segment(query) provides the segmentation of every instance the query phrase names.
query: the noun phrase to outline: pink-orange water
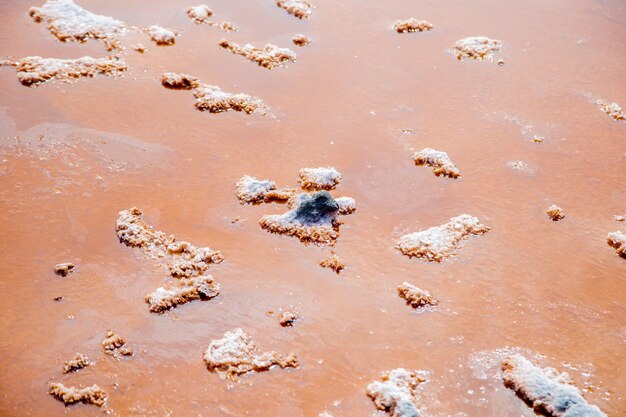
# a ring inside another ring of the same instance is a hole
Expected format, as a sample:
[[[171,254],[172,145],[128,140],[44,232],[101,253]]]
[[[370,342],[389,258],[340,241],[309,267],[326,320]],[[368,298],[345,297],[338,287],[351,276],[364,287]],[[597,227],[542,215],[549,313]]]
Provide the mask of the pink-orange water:
[[[10,68],[0,70],[0,278],[0,416],[116,415],[130,416],[315,416],[325,409],[336,417],[373,415],[374,408],[364,389],[384,371],[398,367],[426,370],[431,376],[420,397],[423,405],[432,416],[530,416],[534,413],[497,378],[497,349],[519,349],[539,363],[568,371],[587,399],[612,416],[625,416],[626,264],[606,243],[606,233],[626,228],[612,216],[626,213],[626,126],[598,110],[596,98],[626,104],[626,6],[622,0],[486,1],[345,1],[317,0],[312,18],[303,22],[277,8],[272,0],[216,0],[209,4],[218,18],[233,22],[240,30],[232,34],[192,23],[183,11],[194,2],[164,0],[120,1],[82,0],[81,6],[139,27],[158,23],[182,32],[173,47],[157,47],[143,34],[131,33],[122,38],[130,71],[123,78],[94,78],[70,84],[51,82],[32,89],[21,86]],[[284,212],[285,206],[240,206],[234,195],[234,184],[244,174],[275,180],[281,186],[294,185],[300,167],[334,165],[345,177],[335,194],[355,197],[358,212],[346,218],[335,250],[348,266],[339,276],[317,264],[330,251],[262,231],[257,223],[262,214]],[[114,229],[118,211],[139,206],[147,222],[183,240],[222,251],[227,261],[210,269],[223,291],[216,300],[192,303],[162,315],[149,314],[143,296],[167,282],[164,271],[118,241]],[[235,384],[206,370],[201,356],[211,340],[238,326],[252,334],[262,349],[297,353],[301,368],[247,375]],[[102,43],[61,43],[27,15],[29,1],[0,1],[0,54],[18,58],[30,55],[62,58],[105,55]],[[442,223],[463,212],[476,216],[493,229],[484,236],[470,238],[454,259],[437,265],[405,257],[392,246],[400,235]],[[270,107],[272,116],[196,112],[190,92],[163,89],[158,80],[163,71],[185,71],[228,91],[260,96]],[[296,50],[298,62],[271,72],[219,48],[220,37],[261,46],[268,42]],[[109,393],[105,409],[81,404],[67,408],[45,392],[52,380],[74,385],[97,383]],[[505,48],[494,57],[506,63],[461,61],[446,52],[458,39],[477,34],[502,40]],[[425,146],[446,151],[463,172],[458,181],[435,177],[428,168],[414,166],[411,154]],[[417,315],[396,295],[396,286],[406,280],[428,290],[441,302],[436,311]],[[119,362],[103,354],[99,343],[110,328],[126,338],[136,354]],[[412,16],[434,23],[432,32],[400,35],[390,29],[395,20]],[[294,305],[304,318],[295,327],[284,329],[267,312]],[[61,375],[62,364],[77,352],[87,354],[96,364],[74,375]],[[53,274],[54,264],[72,260],[78,269],[66,279]],[[563,208],[567,218],[555,224],[544,213],[554,202]],[[310,35],[314,43],[302,49],[290,44],[295,33]],[[527,174],[511,170],[508,161],[525,160],[535,172]],[[127,48],[138,41],[149,47],[144,55]]]

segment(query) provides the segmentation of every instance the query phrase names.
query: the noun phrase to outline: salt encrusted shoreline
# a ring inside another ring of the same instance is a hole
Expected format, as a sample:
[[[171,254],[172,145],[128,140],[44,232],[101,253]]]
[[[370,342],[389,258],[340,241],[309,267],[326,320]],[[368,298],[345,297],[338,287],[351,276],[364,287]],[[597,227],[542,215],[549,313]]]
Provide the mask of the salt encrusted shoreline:
[[[626,258],[626,234],[618,231],[607,234],[607,243],[616,250],[616,252],[620,257]]]
[[[76,41],[83,42],[90,38],[97,39],[111,39],[126,28],[124,23],[111,17],[95,14],[75,4],[73,0],[47,0],[43,6],[39,7],[31,7],[28,14],[37,22],[45,22],[49,31],[61,41]]]
[[[546,213],[550,219],[556,222],[557,221],[562,220],[565,216],[562,209],[554,204],[553,204],[547,209]]]
[[[459,247],[460,243],[470,235],[482,235],[491,229],[480,223],[478,218],[463,213],[462,215],[452,218],[447,223],[424,230],[408,234],[403,236],[397,241],[396,246],[402,253],[410,257],[424,258],[429,261],[435,261],[440,262],[454,254]]]
[[[67,387],[61,383],[51,382],[49,389],[49,394],[61,401],[66,405],[74,404],[80,402],[87,404],[92,404],[100,407],[100,406],[104,405],[106,398],[106,392],[97,385],[93,385],[89,387],[81,388],[71,387]]]
[[[458,60],[462,60],[464,58],[471,58],[477,60],[490,59],[495,51],[502,49],[502,42],[499,40],[491,39],[484,36],[476,36],[474,37],[470,37],[464,38],[456,42],[453,49],[453,53],[456,54]]]
[[[340,182],[342,178],[342,174],[333,167],[319,167],[315,168],[304,168],[299,171],[300,182],[303,189],[308,191],[331,190],[335,188]]]
[[[221,339],[213,340],[204,354],[204,359],[208,369],[213,372],[218,372],[220,376],[229,378],[235,380],[240,376],[250,372],[256,372],[267,371],[273,366],[279,366],[282,368],[292,367],[296,368],[300,365],[294,353],[286,354],[279,353],[272,351],[259,353],[259,350],[252,337],[240,328],[237,328],[231,331],[227,331]]]
[[[287,48],[281,48],[275,45],[268,43],[262,48],[257,48],[250,44],[242,46],[224,39],[219,41],[219,46],[230,51],[234,54],[242,56],[251,61],[255,62],[260,66],[269,69],[286,66],[289,61],[294,62],[296,61],[296,56],[295,52]]]
[[[588,404],[576,387],[567,373],[559,373],[555,368],[540,368],[536,366],[520,354],[508,356],[502,363],[503,379],[505,386],[513,390],[536,411],[554,417],[607,417],[597,406]]]
[[[428,31],[432,30],[433,26],[432,24],[424,20],[418,20],[412,17],[405,20],[397,20],[394,24],[394,29],[399,33],[404,33]]]
[[[418,402],[416,390],[420,384],[426,382],[426,379],[419,376],[417,372],[411,371],[402,368],[399,368],[383,373],[380,381],[374,381],[368,385],[366,393],[372,400],[378,410],[385,411],[392,417],[417,417],[422,415]]]
[[[434,150],[430,148],[426,148],[414,154],[414,161],[416,165],[426,165],[433,168],[432,171],[437,176],[443,175],[452,178],[457,178],[461,176],[460,171],[452,161],[446,152]]]
[[[190,302],[196,300],[208,300],[219,295],[220,286],[214,282],[210,275],[205,275],[189,279],[180,279],[175,287],[168,288],[160,287],[145,297],[145,301],[149,304],[149,312],[162,313],[170,309]]]
[[[300,19],[307,19],[312,13],[312,7],[311,3],[307,0],[276,0],[277,6],[283,9],[289,13]]]
[[[63,370],[64,374],[76,372],[90,365],[89,359],[84,355],[79,353],[75,353],[77,354],[71,359],[65,362]]]
[[[439,302],[433,298],[429,291],[424,290],[417,287],[405,281],[397,287],[399,297],[404,299],[407,305],[409,305],[414,309],[431,306],[436,306]]]
[[[67,82],[81,78],[93,77],[99,74],[110,76],[118,76],[129,68],[123,60],[111,57],[101,58],[94,58],[87,56],[81,58],[71,59],[43,58],[39,56],[29,56],[23,58],[18,61],[4,61],[0,62],[0,66],[11,66],[16,68],[18,80],[25,86],[34,86],[53,79],[59,80]]]
[[[626,115],[623,111],[622,107],[616,102],[610,103],[606,103],[600,100],[598,103],[602,111],[612,118],[617,121],[621,121],[626,120]]]

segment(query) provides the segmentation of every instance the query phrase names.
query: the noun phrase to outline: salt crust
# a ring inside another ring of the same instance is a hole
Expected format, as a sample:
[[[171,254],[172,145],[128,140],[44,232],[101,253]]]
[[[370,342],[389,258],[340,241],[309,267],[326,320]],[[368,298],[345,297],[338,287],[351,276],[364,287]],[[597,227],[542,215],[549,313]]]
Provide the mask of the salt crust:
[[[90,365],[88,358],[84,354],[76,353],[75,357],[65,362],[63,370],[64,374],[75,372],[86,367]]]
[[[103,340],[101,344],[105,353],[106,354],[118,358],[121,356],[133,356],[133,350],[126,345],[126,340],[116,333],[111,330],[107,331],[105,339]]]
[[[352,197],[339,197],[334,200],[339,205],[339,209],[338,214],[343,215],[348,215],[354,213],[356,210],[356,202]]]
[[[276,185],[273,181],[267,180],[260,180],[245,174],[236,184],[236,194],[241,204],[253,204],[265,202],[267,203],[276,201],[281,202],[285,202],[297,194],[296,189],[288,188],[276,189]]]
[[[480,223],[478,218],[465,214],[453,218],[447,223],[421,231],[408,234],[403,236],[397,241],[396,246],[402,253],[410,257],[424,258],[429,261],[435,261],[440,262],[454,254],[457,250],[461,241],[465,239],[470,235],[481,235],[487,232],[490,228]]]
[[[617,254],[622,257],[626,258],[626,234],[618,231],[607,234],[607,240],[608,244],[615,249]]]
[[[220,252],[212,250],[208,247],[198,247],[184,241],[177,241],[173,235],[167,236],[164,232],[156,230],[142,220],[142,212],[136,207],[129,210],[120,211],[115,230],[120,241],[128,246],[141,249],[145,255],[155,259],[165,259],[165,266],[173,278],[190,278],[203,275],[208,269],[210,264],[221,263],[224,258]]]
[[[312,6],[308,0],[276,0],[277,6],[283,9],[289,13],[300,19],[307,19],[312,13]]]
[[[49,31],[61,41],[78,41],[83,42],[90,38],[99,39],[110,39],[124,29],[124,23],[111,17],[95,14],[75,4],[73,0],[47,0],[45,4],[41,7],[31,7],[28,14],[37,22],[45,22]]]
[[[303,189],[308,191],[323,190],[332,190],[339,184],[342,178],[341,173],[332,167],[319,167],[315,168],[304,168],[299,171],[300,182]]]
[[[407,305],[411,305],[413,309],[430,306],[436,306],[439,302],[433,298],[429,291],[423,290],[407,282],[403,282],[402,284],[397,287],[398,295],[402,298],[406,300]]]
[[[199,83],[197,78],[191,75],[184,73],[165,72],[161,76],[161,82],[163,86],[169,88],[173,89],[177,89],[190,90],[199,86]]]
[[[278,317],[280,325],[283,327],[292,327],[299,318],[298,314],[292,311],[283,311]]]
[[[174,307],[188,303],[192,301],[201,299],[206,300],[216,297],[219,293],[220,288],[218,284],[214,283],[213,279],[209,274],[189,279],[180,279],[176,286],[168,289],[161,287],[146,296],[145,300],[149,305],[149,311],[156,313],[162,313]]]
[[[302,34],[297,34],[292,37],[292,42],[297,46],[304,46],[308,45],[312,42],[310,38]]]
[[[367,388],[367,394],[372,400],[378,410],[385,411],[392,417],[418,417],[422,414],[419,408],[416,390],[419,384],[427,381],[416,373],[402,368],[398,368],[382,374],[381,380],[370,383]]]
[[[345,269],[345,265],[341,259],[336,255],[332,255],[320,261],[320,266],[324,267],[325,268],[329,268],[336,272],[338,274],[339,274],[341,270]]]
[[[285,66],[288,61],[296,62],[296,53],[287,48],[281,48],[275,45],[268,43],[262,48],[257,48],[250,44],[242,46],[224,39],[223,39],[218,43],[221,47],[230,51],[234,54],[241,55],[249,60],[257,63],[258,65],[268,69]]]
[[[257,372],[269,370],[272,366],[277,365],[282,368],[291,367],[297,368],[299,365],[297,358],[293,353],[287,354],[283,354],[272,351],[259,353],[259,350],[252,337],[240,328],[226,332],[221,339],[213,340],[204,354],[204,359],[207,366],[210,371],[219,373],[222,377],[226,377],[235,380],[240,376],[249,372]]]
[[[597,406],[588,404],[579,391],[575,386],[567,373],[559,373],[555,368],[540,368],[536,366],[520,354],[516,354],[506,358],[502,363],[503,379],[505,386],[513,390],[537,412],[554,417],[607,417]]]
[[[430,31],[433,27],[432,24],[424,20],[418,20],[412,17],[405,20],[400,20],[396,21],[394,25],[394,29],[399,33]]]
[[[93,385],[89,387],[81,388],[71,387],[67,387],[60,383],[50,382],[49,394],[53,395],[54,397],[68,405],[80,402],[87,404],[92,404],[98,406],[103,406],[106,399],[106,392],[97,385]]]
[[[599,103],[601,110],[614,119],[614,120],[619,121],[626,120],[626,115],[623,111],[622,107],[618,103],[612,102],[614,103],[605,103],[601,101]]]
[[[452,178],[457,178],[461,175],[459,170],[451,160],[446,152],[434,150],[430,148],[426,148],[414,154],[414,160],[416,165],[426,165],[433,168],[433,173],[438,176],[443,175]]]
[[[464,58],[470,58],[478,60],[482,60],[486,58],[491,59],[493,52],[500,50],[502,47],[502,43],[500,40],[496,40],[483,36],[477,36],[475,37],[467,37],[456,42],[453,49],[453,53],[456,54],[458,60],[462,60]]]
[[[224,21],[216,22],[211,21],[210,19],[213,15],[212,11],[205,3],[200,5],[188,8],[186,12],[188,16],[194,23],[199,24],[204,24],[210,26],[219,28],[226,31],[236,31],[237,29],[232,23]]]
[[[62,263],[55,265],[54,270],[56,274],[64,277],[68,275],[74,271],[75,265],[72,263],[68,262],[66,263]]]
[[[18,61],[2,61],[0,65],[6,65],[16,67],[18,80],[25,86],[34,86],[53,79],[69,82],[80,78],[91,77],[101,74],[108,76],[117,76],[128,69],[127,65],[123,60],[111,57],[101,58],[94,58],[87,56],[81,58],[71,59],[43,58],[39,56],[27,56]]]
[[[159,45],[173,45],[175,42],[175,38],[179,35],[177,31],[170,29],[157,25],[153,25],[147,28],[147,32],[149,35],[152,41]]]
[[[546,213],[550,219],[554,221],[558,221],[564,218],[565,216],[562,209],[554,204],[553,204],[547,209]]]

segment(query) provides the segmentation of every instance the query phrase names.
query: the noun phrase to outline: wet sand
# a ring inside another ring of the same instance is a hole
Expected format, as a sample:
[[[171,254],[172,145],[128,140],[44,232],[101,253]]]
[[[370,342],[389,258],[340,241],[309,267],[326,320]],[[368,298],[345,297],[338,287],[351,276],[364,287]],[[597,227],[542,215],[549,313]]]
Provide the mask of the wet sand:
[[[315,416],[325,410],[336,417],[371,416],[376,410],[364,391],[385,371],[399,367],[430,372],[419,399],[432,416],[532,417],[535,413],[502,384],[493,349],[517,347],[536,364],[567,371],[587,400],[611,416],[624,415],[626,367],[623,362],[626,333],[626,263],[606,242],[607,233],[626,229],[612,217],[626,211],[626,125],[607,116],[594,101],[626,103],[625,57],[618,47],[626,38],[626,7],[621,0],[426,2],[403,0],[391,3],[317,0],[310,19],[296,19],[270,1],[233,0],[208,4],[219,18],[235,23],[239,30],[227,35],[236,43],[291,45],[291,37],[299,32],[316,40],[298,51],[298,63],[269,72],[226,53],[217,45],[224,32],[193,23],[184,12],[196,3],[162,0],[133,2],[82,0],[80,6],[138,27],[159,24],[181,32],[174,46],[156,47],[143,32],[120,37],[129,71],[121,78],[97,77],[68,84],[51,81],[34,88],[21,86],[12,68],[0,68],[0,272],[0,314],[0,416],[91,416],[109,410],[112,416]],[[284,213],[285,205],[266,205],[256,209],[238,203],[233,185],[245,174],[274,180],[279,186],[293,184],[301,167],[334,166],[344,175],[337,195],[353,196],[359,208],[342,227],[335,249],[348,266],[339,276],[318,265],[329,250],[265,232],[258,225],[259,215]],[[118,211],[141,206],[147,223],[197,245],[219,248],[227,260],[208,271],[221,286],[220,296],[208,302],[195,301],[158,316],[148,311],[143,296],[163,284],[163,271],[119,243],[114,229]],[[58,58],[101,57],[107,53],[100,41],[62,43],[28,16],[28,7],[43,4],[8,0],[0,4],[0,53],[14,59],[35,55]],[[296,353],[300,368],[246,375],[236,384],[207,371],[202,355],[209,343],[235,327],[244,327],[264,350]],[[393,245],[400,236],[438,224],[461,213],[471,213],[493,229],[482,237],[471,237],[457,256],[438,264],[405,257]],[[270,108],[269,115],[197,112],[188,94],[162,88],[159,75],[168,71],[189,73],[210,84],[260,97]],[[103,409],[81,404],[67,408],[47,393],[51,380],[75,387],[97,385],[108,393]],[[447,52],[458,39],[481,35],[504,42],[492,61],[457,60]],[[464,175],[458,179],[438,178],[412,160],[414,153],[426,147],[448,151]],[[398,299],[396,287],[405,281],[429,290],[440,301],[436,311],[418,315]],[[107,329],[115,329],[134,349],[133,357],[121,361],[103,354],[100,344]],[[401,36],[391,27],[395,21],[413,15],[433,23],[433,31]],[[282,328],[265,313],[290,304],[305,318],[292,328]],[[75,374],[62,375],[63,363],[78,351],[95,363]],[[544,211],[555,201],[568,212],[561,222],[548,221]],[[510,160],[523,160],[536,170],[531,176],[508,168]],[[77,268],[65,278],[54,274],[54,265],[71,261]],[[149,46],[143,55],[129,48],[136,42]],[[545,138],[541,144],[533,143],[533,134]]]

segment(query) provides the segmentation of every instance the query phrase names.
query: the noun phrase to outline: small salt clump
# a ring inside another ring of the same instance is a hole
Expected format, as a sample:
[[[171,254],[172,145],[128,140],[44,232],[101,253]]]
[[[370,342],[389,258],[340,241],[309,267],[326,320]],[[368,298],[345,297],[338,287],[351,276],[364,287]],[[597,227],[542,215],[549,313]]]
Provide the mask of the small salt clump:
[[[343,176],[335,168],[329,167],[320,167],[316,168],[302,168],[299,173],[301,186],[305,190],[313,191],[318,190],[333,190],[340,182]]]
[[[619,121],[626,120],[626,115],[623,111],[622,107],[618,103],[612,102],[614,103],[605,103],[601,101],[599,102],[601,110],[614,119],[614,120]]]
[[[312,6],[308,0],[276,0],[277,6],[283,9],[289,13],[300,19],[306,19],[311,15],[312,11]]]
[[[339,206],[338,214],[343,215],[348,215],[354,213],[356,210],[356,202],[352,197],[339,197],[335,199],[335,200]]]
[[[432,306],[436,306],[439,302],[433,298],[430,292],[421,289],[407,282],[403,282],[402,284],[397,287],[398,295],[402,298],[406,300],[407,305],[411,305],[411,307],[415,309],[423,307]]]
[[[49,394],[68,405],[82,402],[86,404],[92,404],[98,406],[103,406],[106,399],[106,392],[97,385],[93,385],[89,387],[81,388],[71,387],[67,387],[60,383],[50,382]]]
[[[84,354],[76,353],[75,357],[65,362],[63,370],[64,374],[75,372],[86,367],[90,365],[88,358]]]
[[[293,326],[300,318],[296,312],[290,311],[286,310],[288,311],[283,311],[278,317],[280,325],[283,327],[293,327]]]
[[[224,92],[220,87],[203,84],[193,90],[194,97],[196,98],[195,107],[201,111],[208,111],[211,113],[220,113],[232,110],[249,114],[259,111],[263,111],[265,107],[263,103],[260,99],[241,93],[230,93]]]
[[[65,277],[66,276],[74,271],[75,266],[72,262],[68,262],[66,263],[61,263],[56,265],[54,269],[54,272],[58,275]]]
[[[396,21],[394,25],[394,29],[399,33],[430,31],[433,27],[432,24],[424,20],[418,20],[412,17],[406,20],[400,20]]]
[[[402,368],[398,368],[382,374],[381,381],[377,381],[370,383],[367,387],[367,394],[372,400],[378,410],[385,411],[392,417],[418,417],[422,415],[418,402],[417,395],[417,389],[420,384],[426,382],[426,379],[419,376],[417,372],[411,371]]]
[[[304,46],[308,45],[312,42],[310,38],[302,34],[297,34],[292,37],[292,42],[297,46]]]
[[[554,368],[539,368],[520,354],[515,354],[506,358],[502,363],[502,376],[505,386],[515,391],[517,395],[530,404],[535,411],[553,417],[607,417],[596,405],[591,405],[583,398],[579,389],[575,386],[567,373],[560,373]]]
[[[218,43],[221,47],[230,51],[234,54],[243,56],[249,60],[255,62],[260,66],[269,69],[285,66],[288,61],[296,62],[296,53],[287,48],[281,48],[272,44],[266,44],[264,48],[257,48],[250,44],[242,46],[224,39],[223,39]]]
[[[626,234],[618,231],[607,234],[607,240],[608,244],[615,249],[617,254],[622,257],[626,258]]]
[[[174,45],[176,36],[178,36],[178,32],[158,25],[153,25],[146,29],[152,41],[159,45]]]
[[[324,267],[325,268],[329,268],[336,272],[338,275],[341,271],[341,270],[345,269],[345,265],[341,259],[336,255],[332,255],[320,261],[320,266]]]
[[[460,171],[451,160],[446,152],[438,151],[430,148],[426,148],[414,154],[414,160],[416,165],[426,165],[433,168],[433,173],[438,176],[443,175],[452,178],[456,178],[460,177]]]
[[[457,55],[457,59],[461,60],[464,58],[470,58],[478,60],[482,60],[486,58],[491,59],[493,52],[500,50],[502,47],[502,43],[500,40],[496,40],[483,36],[478,36],[476,37],[468,37],[457,41],[453,49],[453,53]]]
[[[556,221],[562,220],[565,216],[562,209],[554,204],[553,204],[547,209],[546,213],[551,220]]]
[[[208,22],[210,17],[213,15],[213,11],[205,4],[202,4],[197,6],[193,6],[187,9],[187,14],[190,19],[194,22],[199,24]]]
[[[175,89],[190,90],[198,87],[199,83],[196,77],[188,74],[182,73],[166,72],[161,75],[161,82],[163,86],[168,88]]]
[[[268,180],[260,180],[245,174],[236,184],[236,193],[237,197],[242,204],[251,204],[263,202],[269,192],[276,189],[276,185],[275,182]]]
[[[196,300],[207,300],[216,297],[219,293],[220,288],[218,284],[214,283],[213,278],[209,275],[205,275],[189,279],[180,279],[175,287],[167,289],[161,287],[156,290],[145,297],[145,301],[149,304],[149,312],[162,313],[170,309],[190,302]]]
[[[133,350],[126,345],[126,340],[116,333],[111,330],[106,332],[106,337],[101,344],[105,353],[105,354],[119,358],[120,355],[125,356],[133,356]]]

